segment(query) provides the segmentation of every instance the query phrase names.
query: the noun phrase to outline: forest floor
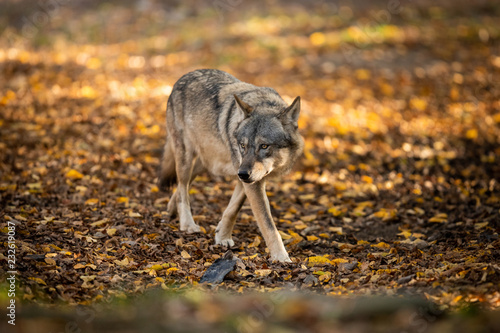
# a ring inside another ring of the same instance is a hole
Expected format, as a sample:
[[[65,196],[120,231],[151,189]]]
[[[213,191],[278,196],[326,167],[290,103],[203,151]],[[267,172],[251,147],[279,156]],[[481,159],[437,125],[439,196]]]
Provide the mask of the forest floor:
[[[113,332],[160,331],[168,326],[172,331],[241,331],[324,332],[334,328],[341,332],[447,332],[500,330],[500,114],[500,6],[494,1],[425,1],[417,3],[403,1],[341,1],[334,3],[323,1],[217,1],[200,5],[191,1],[59,2],[46,8],[27,1],[11,1],[0,18],[0,225],[3,244],[1,282],[7,291],[9,270],[17,271],[18,326],[6,328],[29,333],[36,327],[51,331]],[[270,263],[265,245],[248,205],[243,206],[234,231],[235,246],[231,250],[242,262],[218,285],[198,284],[206,269],[227,250],[214,244],[214,230],[230,198],[236,180],[199,176],[190,191],[193,214],[203,233],[189,235],[179,230],[178,220],[165,214],[171,193],[160,192],[155,182],[164,138],[166,101],[176,79],[194,68],[224,69],[247,83],[273,87],[289,102],[300,94],[303,104],[299,126],[305,141],[304,156],[289,176],[269,183],[267,189],[274,219],[294,263],[288,264]],[[15,263],[9,269],[8,233],[15,228]],[[10,298],[2,291],[0,304],[8,304]]]

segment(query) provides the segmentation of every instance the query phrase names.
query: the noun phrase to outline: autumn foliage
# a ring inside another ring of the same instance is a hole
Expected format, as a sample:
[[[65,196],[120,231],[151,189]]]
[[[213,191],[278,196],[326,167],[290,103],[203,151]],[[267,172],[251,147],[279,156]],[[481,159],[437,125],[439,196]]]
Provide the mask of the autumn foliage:
[[[383,0],[363,4],[293,1],[290,5],[277,1],[225,1],[196,5],[189,1],[176,5],[159,1],[67,3],[51,13],[46,24],[21,25],[23,17],[31,18],[41,9],[25,1],[12,1],[7,17],[1,17],[0,62],[0,229],[6,235],[8,220],[16,224],[19,298],[29,303],[91,304],[134,297],[150,290],[185,290],[197,287],[202,274],[226,250],[213,244],[215,227],[228,202],[236,181],[198,176],[191,191],[193,216],[204,232],[196,235],[179,232],[178,220],[165,214],[170,193],[160,192],[155,181],[165,134],[165,107],[172,85],[182,74],[197,68],[219,68],[256,85],[274,87],[288,102],[299,94],[304,102],[299,125],[306,142],[304,156],[291,175],[267,186],[274,218],[294,264],[270,264],[266,248],[248,206],[244,206],[235,228],[233,253],[242,260],[216,289],[240,293],[255,291],[300,290],[329,295],[409,295],[423,297],[444,309],[459,309],[474,304],[493,309],[500,306],[500,47],[499,5],[494,1],[466,2],[439,1],[434,5],[404,1],[394,13]]]

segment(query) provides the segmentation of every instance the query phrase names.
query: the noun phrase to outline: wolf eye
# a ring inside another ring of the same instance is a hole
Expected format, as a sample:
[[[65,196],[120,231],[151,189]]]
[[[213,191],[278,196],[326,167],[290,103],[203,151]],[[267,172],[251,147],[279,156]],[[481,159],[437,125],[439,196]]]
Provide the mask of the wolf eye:
[[[240,143],[240,146],[243,150],[245,148],[245,144],[244,143]]]
[[[270,146],[266,144],[262,144],[260,147],[260,148],[265,150],[266,149]]]

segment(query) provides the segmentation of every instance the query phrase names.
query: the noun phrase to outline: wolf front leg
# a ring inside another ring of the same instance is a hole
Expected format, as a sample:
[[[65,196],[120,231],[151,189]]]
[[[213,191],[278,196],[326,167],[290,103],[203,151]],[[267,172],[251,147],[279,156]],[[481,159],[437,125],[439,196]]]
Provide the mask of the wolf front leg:
[[[273,221],[271,214],[269,202],[265,190],[265,184],[264,179],[260,181],[252,184],[243,183],[244,189],[250,203],[251,208],[262,234],[269,249],[271,258],[272,261],[291,262],[291,261],[285,248],[281,237]]]
[[[216,244],[224,246],[230,247],[234,245],[234,241],[232,239],[232,233],[238,212],[239,212],[245,200],[245,192],[242,183],[238,182],[235,188],[227,208],[224,212],[220,222],[217,227],[215,234],[215,238]]]

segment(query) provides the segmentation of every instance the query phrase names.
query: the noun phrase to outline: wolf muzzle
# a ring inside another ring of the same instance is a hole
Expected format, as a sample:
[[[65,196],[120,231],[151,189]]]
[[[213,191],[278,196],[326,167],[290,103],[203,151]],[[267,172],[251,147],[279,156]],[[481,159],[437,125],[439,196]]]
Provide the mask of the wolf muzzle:
[[[242,182],[249,183],[251,182],[250,178],[250,174],[249,170],[245,169],[240,169],[238,172],[238,176]]]

